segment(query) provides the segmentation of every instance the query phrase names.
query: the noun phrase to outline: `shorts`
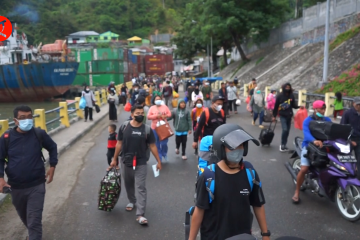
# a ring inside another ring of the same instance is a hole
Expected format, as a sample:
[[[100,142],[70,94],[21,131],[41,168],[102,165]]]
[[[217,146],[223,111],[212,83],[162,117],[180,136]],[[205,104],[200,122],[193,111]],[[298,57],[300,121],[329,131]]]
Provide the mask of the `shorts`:
[[[307,148],[306,146],[302,148],[301,155],[301,166],[310,166],[310,164],[309,160],[305,157],[304,156],[306,153],[307,155]]]

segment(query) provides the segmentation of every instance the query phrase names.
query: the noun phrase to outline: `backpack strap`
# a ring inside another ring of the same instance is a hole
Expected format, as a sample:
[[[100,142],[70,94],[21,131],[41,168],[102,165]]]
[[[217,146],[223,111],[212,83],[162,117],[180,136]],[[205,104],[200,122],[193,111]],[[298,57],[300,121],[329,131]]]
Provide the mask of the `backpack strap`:
[[[41,157],[44,163],[46,163],[46,160],[42,152],[42,147],[43,149],[42,145],[43,139],[42,133],[42,129],[40,128],[34,128],[34,130],[36,137],[38,140],[41,146],[40,150],[41,154]]]
[[[145,128],[146,138],[146,140],[149,134],[150,136],[151,127],[149,125],[145,124]]]
[[[205,180],[206,190],[208,191],[209,195],[209,200],[210,204],[214,199],[215,183],[215,164],[210,164],[212,165],[207,166],[207,168],[204,168],[204,172],[203,172]]]
[[[254,184],[260,186],[261,188],[261,182],[257,181],[255,177],[255,171],[254,169],[246,168],[247,175],[251,190],[252,192]]]
[[[5,131],[3,135],[5,144],[5,161],[9,162],[8,161],[8,153],[10,138],[10,133],[11,129],[9,129]]]
[[[207,108],[204,109],[205,115],[205,119],[206,117],[205,124],[206,125],[208,125],[209,118],[210,112],[209,114],[209,109]]]

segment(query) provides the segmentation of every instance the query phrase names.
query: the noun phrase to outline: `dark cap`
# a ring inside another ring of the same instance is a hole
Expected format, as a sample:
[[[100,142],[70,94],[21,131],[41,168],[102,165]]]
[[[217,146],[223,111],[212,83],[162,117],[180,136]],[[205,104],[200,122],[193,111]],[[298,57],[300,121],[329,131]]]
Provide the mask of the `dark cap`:
[[[353,101],[356,105],[360,104],[360,97],[355,97]]]
[[[213,103],[217,101],[218,100],[224,101],[225,100],[222,96],[216,95],[218,96],[214,96],[212,99],[212,101]]]
[[[142,105],[141,104],[145,103],[145,98],[141,96],[137,96],[139,97],[136,99],[136,104]]]

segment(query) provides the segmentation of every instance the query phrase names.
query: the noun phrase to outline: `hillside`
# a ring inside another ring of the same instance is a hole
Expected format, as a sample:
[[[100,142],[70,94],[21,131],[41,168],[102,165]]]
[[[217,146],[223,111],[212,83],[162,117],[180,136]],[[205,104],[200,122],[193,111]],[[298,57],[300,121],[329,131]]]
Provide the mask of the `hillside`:
[[[135,35],[146,38],[157,30],[160,33],[166,33],[171,32],[177,27],[180,22],[182,14],[186,4],[189,0],[165,0],[165,10],[163,7],[163,0],[13,0],[11,1],[2,1],[0,9],[0,15],[8,18],[13,22],[18,23],[19,28],[27,34],[30,44],[37,44],[41,42],[45,43],[52,42],[56,39],[62,39],[69,34],[77,31],[86,30],[92,30],[100,33],[108,31],[114,32],[120,35],[120,39],[125,39]]]

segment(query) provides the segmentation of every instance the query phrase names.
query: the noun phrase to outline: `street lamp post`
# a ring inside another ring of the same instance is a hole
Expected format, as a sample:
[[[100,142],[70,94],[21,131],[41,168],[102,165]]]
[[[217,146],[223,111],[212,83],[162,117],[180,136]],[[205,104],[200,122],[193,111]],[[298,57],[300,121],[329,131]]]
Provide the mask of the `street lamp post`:
[[[329,50],[329,31],[330,13],[330,0],[327,0],[326,10],[326,14],[325,33],[325,38],[324,51],[324,55],[323,74],[323,78],[319,85],[321,86],[327,82],[328,72],[328,68]]]

